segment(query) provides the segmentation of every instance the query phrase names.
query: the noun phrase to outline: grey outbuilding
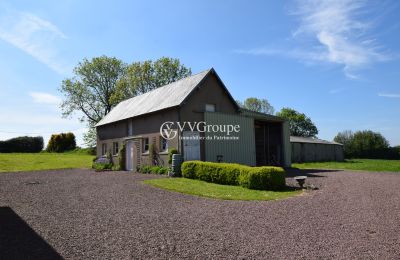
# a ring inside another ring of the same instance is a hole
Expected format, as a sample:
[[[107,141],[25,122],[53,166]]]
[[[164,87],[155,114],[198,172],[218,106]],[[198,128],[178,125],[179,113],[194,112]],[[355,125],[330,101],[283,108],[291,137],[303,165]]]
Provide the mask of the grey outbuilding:
[[[291,149],[292,163],[312,162],[325,161],[344,161],[343,145],[336,142],[332,142],[315,138],[307,137],[302,137],[290,136]]]

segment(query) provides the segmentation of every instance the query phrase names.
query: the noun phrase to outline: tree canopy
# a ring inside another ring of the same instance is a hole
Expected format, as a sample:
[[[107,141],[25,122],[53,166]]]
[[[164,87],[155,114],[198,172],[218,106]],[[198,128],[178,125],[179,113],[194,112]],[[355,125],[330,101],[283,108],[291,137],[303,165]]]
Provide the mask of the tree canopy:
[[[370,130],[358,131],[354,132],[347,130],[337,134],[333,141],[341,143],[344,145],[344,149],[345,157],[350,158],[387,158],[389,159],[396,158],[396,149],[389,149],[389,143],[383,135],[379,133]],[[399,157],[397,151],[397,159]]]
[[[282,108],[277,114],[277,116],[279,116],[288,120],[290,125],[290,134],[293,136],[310,137],[314,137],[318,134],[318,130],[317,128],[310,118],[308,117],[303,113],[301,113],[293,109],[289,108]]]
[[[84,59],[74,69],[74,76],[63,80],[61,85],[60,92],[65,96],[61,105],[63,116],[68,117],[77,111],[81,115],[80,120],[87,123],[88,127],[93,128],[104,116],[110,112],[112,108],[122,101],[137,95],[142,94],[154,89],[185,77],[191,75],[191,70],[180,63],[179,59],[175,59],[163,57],[155,61],[148,60],[143,62],[134,62],[129,65],[114,57],[101,56],[90,59]],[[87,145],[94,145],[96,136],[92,128],[89,133],[85,134],[84,138]]]
[[[239,101],[236,101],[238,104],[240,106],[247,109],[258,112],[269,114],[271,114],[271,115],[275,113],[275,111],[273,107],[268,101],[267,99],[259,99],[255,97],[248,97],[243,103]]]
[[[191,75],[191,69],[186,67],[180,63],[179,59],[174,59],[166,57],[163,57],[155,61],[148,60],[143,62],[135,62],[128,66],[125,74],[118,83],[116,93],[114,94],[113,101],[117,103],[125,99],[139,95],[168,84]]]

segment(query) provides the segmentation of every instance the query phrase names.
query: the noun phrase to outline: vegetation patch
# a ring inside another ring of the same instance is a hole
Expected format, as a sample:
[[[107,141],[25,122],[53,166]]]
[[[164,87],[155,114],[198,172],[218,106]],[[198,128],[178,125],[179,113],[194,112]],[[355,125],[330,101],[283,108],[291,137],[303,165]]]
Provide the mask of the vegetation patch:
[[[283,169],[279,167],[251,167],[239,164],[206,162],[198,161],[187,161],[182,164],[182,176],[191,179],[197,179],[213,183],[229,185],[238,185],[249,189],[270,190],[279,190],[285,188],[285,173]]]
[[[292,167],[303,169],[332,169],[353,170],[365,171],[382,172],[400,172],[400,160],[389,160],[367,159],[350,159],[343,162],[320,162],[304,163],[300,163],[292,164]]]
[[[140,167],[139,166],[138,172],[146,174],[159,174],[161,175],[168,174],[169,170],[169,168],[160,166],[155,166],[145,165]]]
[[[90,168],[93,160],[94,156],[90,155],[86,153],[50,153],[42,152],[44,153],[0,153],[0,172],[13,172],[24,171],[47,170],[55,169],[78,168]]]
[[[300,190],[267,191],[263,190],[253,190],[238,186],[224,185],[184,178],[162,178],[158,179],[145,180],[144,183],[160,188],[181,193],[205,197],[217,199],[230,200],[275,200],[282,199],[300,194]]]

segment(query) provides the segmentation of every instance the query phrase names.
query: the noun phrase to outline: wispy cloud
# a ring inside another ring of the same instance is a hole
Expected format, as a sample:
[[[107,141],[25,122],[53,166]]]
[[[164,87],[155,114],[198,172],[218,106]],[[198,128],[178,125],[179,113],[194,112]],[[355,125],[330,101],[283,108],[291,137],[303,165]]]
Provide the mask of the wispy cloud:
[[[372,22],[365,19],[367,13],[371,18],[370,9],[365,0],[298,0],[290,14],[298,19],[299,24],[292,34],[292,40],[295,40],[297,48],[257,48],[249,50],[240,50],[235,52],[257,55],[275,55],[298,59],[308,63],[323,62],[342,66],[346,76],[350,78],[357,78],[357,71],[378,62],[386,61],[391,58],[383,49],[371,35],[371,30],[375,26]]]
[[[24,51],[39,61],[58,73],[65,74],[69,71],[66,65],[60,60],[56,45],[56,41],[67,39],[67,36],[56,26],[50,22],[39,17],[31,13],[19,12],[13,11],[0,18],[0,39],[1,39]]]
[[[57,96],[52,95],[48,93],[40,92],[30,92],[29,95],[34,99],[32,100],[36,103],[48,104],[53,105],[59,105],[61,102],[61,98]]]
[[[394,93],[378,93],[378,96],[382,97],[391,98],[400,98],[400,94]]]

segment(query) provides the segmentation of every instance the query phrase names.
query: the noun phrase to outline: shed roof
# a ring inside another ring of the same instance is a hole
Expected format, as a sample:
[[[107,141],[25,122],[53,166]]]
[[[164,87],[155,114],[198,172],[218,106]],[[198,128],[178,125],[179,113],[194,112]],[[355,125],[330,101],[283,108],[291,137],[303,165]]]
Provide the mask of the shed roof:
[[[320,139],[310,137],[306,137],[290,136],[290,142],[295,143],[307,143],[324,144],[339,145],[343,145],[343,144],[335,142],[332,142]]]
[[[121,102],[115,107],[101,120],[95,126],[99,126],[122,120],[141,115],[177,106],[181,105],[192,92],[210,72],[215,72],[212,68],[191,76],[190,76],[140,95]]]

